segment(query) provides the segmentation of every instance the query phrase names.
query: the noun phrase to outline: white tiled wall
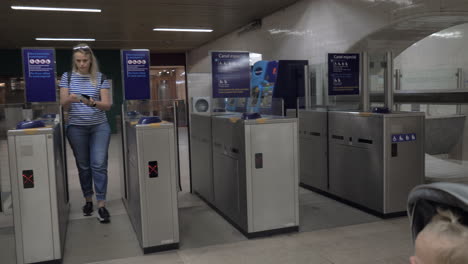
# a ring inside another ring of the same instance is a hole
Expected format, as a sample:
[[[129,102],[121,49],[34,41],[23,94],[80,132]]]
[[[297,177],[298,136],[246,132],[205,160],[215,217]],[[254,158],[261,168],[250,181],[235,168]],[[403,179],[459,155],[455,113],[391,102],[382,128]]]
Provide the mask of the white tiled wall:
[[[263,54],[263,59],[269,60],[290,59],[307,59],[312,66],[325,62],[326,54],[330,52],[346,52],[357,43],[371,34],[396,26],[405,26],[411,28],[411,24],[400,23],[407,19],[429,14],[453,16],[463,14],[462,11],[468,11],[468,1],[454,0],[304,0],[262,19],[262,26],[258,29],[240,34],[236,31],[221,38],[191,51],[187,55],[188,85],[189,97],[196,95],[211,96],[211,84],[206,77],[206,83],[197,82],[196,86],[190,86],[190,74],[210,73],[209,50],[241,50],[259,53]],[[385,40],[378,40],[381,45],[386,44]],[[418,26],[424,28],[424,23]],[[445,22],[441,19],[440,24]]]
[[[401,88],[405,90],[455,89],[457,89],[457,69],[462,68],[464,77],[464,88],[468,88],[468,23],[464,23],[438,32],[414,44],[394,59],[395,67],[401,70],[402,78]],[[457,113],[457,109],[455,105],[428,105],[421,111],[425,111],[429,116],[449,116]],[[454,152],[460,154],[453,154],[449,156],[450,158],[468,160],[468,142],[464,139],[468,139],[468,123],[465,118],[465,123],[463,135],[458,145],[454,148]],[[461,113],[466,115],[468,112],[468,108],[464,105],[461,109]]]
[[[457,79],[456,75],[458,67],[464,70],[464,88],[468,87],[467,79],[468,69],[468,23],[464,23],[444,30],[436,33],[416,43],[395,58],[395,68],[400,69],[403,77],[402,89],[410,90],[427,89],[457,89]]]

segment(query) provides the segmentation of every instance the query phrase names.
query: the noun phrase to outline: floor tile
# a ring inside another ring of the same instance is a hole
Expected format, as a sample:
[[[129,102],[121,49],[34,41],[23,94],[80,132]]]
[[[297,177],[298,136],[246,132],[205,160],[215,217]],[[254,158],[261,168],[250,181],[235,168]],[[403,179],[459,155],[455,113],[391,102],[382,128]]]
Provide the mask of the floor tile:
[[[195,248],[219,244],[224,244],[247,240],[240,232],[227,222],[227,221],[206,205],[201,206],[187,207],[179,209],[180,237],[181,235],[180,244],[182,249]]]
[[[303,232],[311,231],[321,229],[365,223],[378,221],[381,219],[362,211],[343,204],[331,199],[309,191],[302,191],[300,194],[300,231]]]
[[[158,254],[154,254],[142,256],[127,258],[113,260],[96,262],[92,262],[92,264],[152,264],[156,263],[161,264],[184,264],[184,263],[181,259],[177,253],[156,253]]]
[[[270,264],[297,263],[333,264],[317,252],[305,247],[291,240],[285,239],[266,239],[258,239],[235,243],[226,245],[206,247],[201,249],[185,250],[178,252],[185,263],[196,264],[213,264],[217,263],[230,264],[244,263],[249,264],[257,264],[266,263]]]
[[[124,258],[142,255],[143,253],[140,247],[127,215],[111,216],[111,223],[107,224],[101,224],[94,215],[85,219],[71,220],[68,225],[67,236],[65,245],[64,264],[81,263],[91,262]]]
[[[13,227],[8,227],[6,228],[0,228],[0,258],[2,263],[15,263],[16,261],[16,255],[15,236]]]

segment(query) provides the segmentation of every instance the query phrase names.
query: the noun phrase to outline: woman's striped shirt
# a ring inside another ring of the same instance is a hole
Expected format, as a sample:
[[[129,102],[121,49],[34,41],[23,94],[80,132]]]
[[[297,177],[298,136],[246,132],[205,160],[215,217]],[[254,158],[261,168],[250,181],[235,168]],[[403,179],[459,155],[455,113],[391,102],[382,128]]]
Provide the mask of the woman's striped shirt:
[[[96,82],[97,86],[92,84],[90,75],[84,75],[73,71],[69,84],[68,76],[69,72],[65,72],[62,76],[59,86],[62,88],[68,88],[70,94],[74,94],[79,95],[84,94],[90,96],[96,101],[101,101],[100,94],[100,89],[110,89],[110,85],[107,80],[101,81],[103,75],[99,72]],[[84,104],[84,103],[79,102],[77,103],[71,103],[69,114],[69,125],[95,125],[107,122],[107,118],[105,112],[95,107],[91,107]]]

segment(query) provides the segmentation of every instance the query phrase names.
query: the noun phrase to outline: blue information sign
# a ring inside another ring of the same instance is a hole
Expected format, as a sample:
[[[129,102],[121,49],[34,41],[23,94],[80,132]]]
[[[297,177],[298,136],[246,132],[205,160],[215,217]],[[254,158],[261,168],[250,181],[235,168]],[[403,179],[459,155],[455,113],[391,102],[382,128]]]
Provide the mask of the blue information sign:
[[[416,141],[417,139],[417,135],[414,133],[407,133],[405,134],[392,134],[392,142],[394,143],[403,142]]]
[[[40,48],[22,48],[23,66],[23,71],[25,86],[26,102],[56,102],[56,82],[55,59],[55,53],[54,49]]]
[[[359,54],[331,53],[328,56],[328,95],[346,95],[359,94],[360,59]]]
[[[122,50],[121,54],[123,73],[124,96],[125,100],[139,100],[150,99],[151,95],[150,92],[150,78],[149,74],[150,58],[149,50]]]
[[[212,81],[213,97],[216,98],[239,97],[249,97],[250,93],[250,77],[249,52],[211,52],[212,66]]]

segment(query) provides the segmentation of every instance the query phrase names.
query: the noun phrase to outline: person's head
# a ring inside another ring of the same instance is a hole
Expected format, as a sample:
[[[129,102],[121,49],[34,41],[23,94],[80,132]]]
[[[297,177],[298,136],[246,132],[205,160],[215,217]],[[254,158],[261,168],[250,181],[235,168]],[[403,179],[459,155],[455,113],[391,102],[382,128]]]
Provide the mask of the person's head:
[[[73,60],[72,67],[73,71],[77,72],[81,74],[90,74],[94,83],[96,81],[96,77],[99,70],[98,62],[91,49],[86,43],[82,43],[73,47]]]
[[[410,258],[411,264],[464,264],[468,263],[468,228],[459,222],[459,217],[449,210],[443,210],[438,208],[437,213],[432,219],[416,237],[415,246],[415,255]]]

